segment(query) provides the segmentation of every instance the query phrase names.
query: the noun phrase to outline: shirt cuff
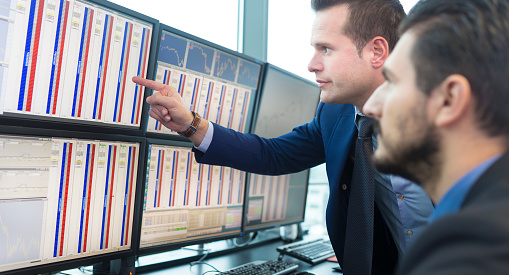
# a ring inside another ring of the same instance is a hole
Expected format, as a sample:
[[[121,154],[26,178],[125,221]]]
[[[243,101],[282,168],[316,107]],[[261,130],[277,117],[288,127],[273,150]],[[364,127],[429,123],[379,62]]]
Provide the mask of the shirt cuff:
[[[214,128],[212,122],[208,121],[209,126],[205,136],[201,143],[199,147],[194,147],[198,150],[204,153],[205,153],[210,145],[211,142],[213,137]]]

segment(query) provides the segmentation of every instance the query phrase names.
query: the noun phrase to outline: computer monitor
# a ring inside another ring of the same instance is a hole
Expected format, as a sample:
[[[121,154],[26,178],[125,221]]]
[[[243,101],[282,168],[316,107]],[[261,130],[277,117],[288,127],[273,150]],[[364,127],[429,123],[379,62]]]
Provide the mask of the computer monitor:
[[[270,64],[267,64],[255,120],[251,131],[261,137],[272,138],[288,133],[295,127],[311,121],[315,115],[319,100],[320,90],[316,84],[303,78]],[[270,176],[253,174],[249,174],[249,188],[247,194],[247,200],[244,227],[246,232],[295,223],[302,222],[304,218],[308,183],[309,169],[298,173],[278,176]]]
[[[149,67],[150,51],[153,46],[152,38],[157,31],[158,21],[106,1],[92,0],[31,0],[23,1],[5,0],[0,8],[1,15],[0,24],[0,118],[8,120],[10,118],[52,122],[56,125],[63,125],[67,128],[77,125],[78,130],[84,124],[110,129],[112,128],[137,129],[141,132],[141,118],[144,101],[144,88],[130,81],[133,76],[152,77]],[[38,126],[37,121],[33,125]]]
[[[133,230],[137,227],[136,218],[140,213],[135,208],[141,190],[137,184],[139,180],[140,155],[144,155],[144,139],[140,137],[117,136],[91,133],[79,133],[63,131],[19,128],[14,129],[1,125],[0,145],[0,272],[13,272],[29,274],[62,270],[106,260],[134,255]]]
[[[143,212],[141,225],[139,254],[150,254],[162,251],[174,249],[193,244],[215,241],[221,239],[240,236],[241,230],[246,178],[246,173],[227,167],[215,166],[197,163],[189,143],[169,140],[148,139],[149,147],[147,161],[144,199],[142,208]]]
[[[184,104],[192,111],[199,113],[205,119],[231,129],[241,132],[248,132],[251,121],[252,112],[259,83],[263,62],[185,33],[165,25],[161,25],[161,31],[158,51],[155,81],[166,84],[172,87],[182,96]],[[147,134],[153,134],[176,135],[177,133],[165,127],[158,121],[149,116],[147,127]]]

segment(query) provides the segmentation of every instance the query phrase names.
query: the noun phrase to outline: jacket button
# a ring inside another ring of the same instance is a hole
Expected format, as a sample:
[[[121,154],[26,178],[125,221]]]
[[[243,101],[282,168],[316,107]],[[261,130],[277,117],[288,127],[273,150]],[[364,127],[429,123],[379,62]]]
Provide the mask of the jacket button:
[[[342,184],[342,190],[346,190],[347,189],[347,185],[346,184]]]

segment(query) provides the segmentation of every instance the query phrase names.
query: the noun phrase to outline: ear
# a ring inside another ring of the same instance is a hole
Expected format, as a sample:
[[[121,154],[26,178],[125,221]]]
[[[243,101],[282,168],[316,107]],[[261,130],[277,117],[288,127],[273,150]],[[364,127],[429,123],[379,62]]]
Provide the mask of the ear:
[[[469,108],[472,106],[472,100],[471,87],[469,81],[463,76],[458,74],[454,74],[449,76],[433,91],[431,108],[436,108],[435,124],[439,127],[447,127],[465,118],[468,113]]]
[[[386,39],[380,36],[378,36],[374,38],[369,42],[371,53],[372,51],[371,60],[372,66],[375,68],[381,68],[388,57],[389,55],[389,47],[388,43]]]

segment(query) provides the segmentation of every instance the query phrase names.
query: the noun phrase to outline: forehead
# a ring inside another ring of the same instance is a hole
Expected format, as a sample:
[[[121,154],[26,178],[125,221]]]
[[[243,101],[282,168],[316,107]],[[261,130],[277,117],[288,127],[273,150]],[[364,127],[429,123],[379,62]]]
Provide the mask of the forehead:
[[[344,4],[340,4],[317,12],[313,23],[312,30],[312,42],[318,40],[326,39],[334,35],[342,35],[345,22],[346,22],[349,14],[348,6]]]

